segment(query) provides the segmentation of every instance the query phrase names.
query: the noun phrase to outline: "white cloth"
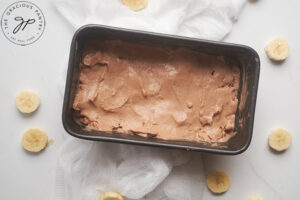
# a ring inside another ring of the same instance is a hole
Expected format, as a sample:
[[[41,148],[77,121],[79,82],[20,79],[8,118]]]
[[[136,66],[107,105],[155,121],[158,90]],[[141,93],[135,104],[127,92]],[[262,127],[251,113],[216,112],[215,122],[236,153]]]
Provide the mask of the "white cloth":
[[[117,191],[124,195],[129,199],[140,199],[153,190],[168,176],[173,166],[181,165],[188,162],[190,156],[188,152],[145,147],[121,144],[95,142],[78,140],[80,139],[69,138],[63,146],[58,160],[58,164],[55,181],[55,188],[53,200],[98,200],[101,193],[107,191]],[[199,171],[201,175],[201,167]],[[160,195],[163,193],[157,193]]]
[[[162,200],[190,200],[202,198],[202,189],[192,191],[193,185],[199,185],[199,188],[204,188],[204,176],[201,155],[187,152],[147,147],[87,141],[69,138],[62,147],[57,166],[53,200],[96,200],[102,192],[109,190],[118,191],[129,199]],[[55,4],[59,12],[75,28],[91,23],[172,34],[215,40],[220,40],[230,32],[233,23],[246,0],[149,0],[149,4],[145,9],[138,12],[134,12],[122,4],[121,0],[56,0]],[[60,88],[63,94],[64,85],[60,84]],[[65,82],[65,72],[62,80]]]
[[[121,0],[56,0],[56,6],[59,12],[76,28],[86,24],[100,24],[126,28],[143,30],[164,33],[181,35],[206,39],[216,40],[220,40],[231,30],[233,20],[237,19],[239,13],[246,0],[149,0],[148,6],[141,11],[135,12],[122,4]]]
[[[197,153],[190,153],[191,160],[188,163],[175,167],[167,178],[152,192],[146,196],[145,200],[201,200],[203,196],[203,191],[205,187],[205,175],[203,169],[203,163],[202,159],[201,154]],[[197,188],[195,191],[195,186]]]

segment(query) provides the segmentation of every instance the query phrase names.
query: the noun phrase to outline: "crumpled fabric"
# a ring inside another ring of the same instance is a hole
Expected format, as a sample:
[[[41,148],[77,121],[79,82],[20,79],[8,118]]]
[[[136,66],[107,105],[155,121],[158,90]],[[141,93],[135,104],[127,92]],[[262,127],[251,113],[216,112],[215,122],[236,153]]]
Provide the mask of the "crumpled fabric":
[[[187,152],[176,150],[170,150],[158,148],[153,148],[121,144],[86,141],[73,138],[68,138],[62,147],[57,166],[54,195],[53,199],[58,200],[94,200],[99,199],[100,194],[106,191],[116,191],[130,199],[141,199],[155,189],[169,174],[174,166],[179,166],[189,161],[190,156]]]
[[[98,200],[101,194],[106,191],[116,191],[133,200],[185,200],[202,199],[205,178],[201,154],[175,150],[119,144],[87,141],[72,138],[65,133],[67,138],[61,149],[57,164],[53,200]],[[136,12],[123,5],[121,0],[55,0],[54,3],[59,13],[76,29],[86,24],[99,24],[148,31],[214,40],[221,40],[231,31],[233,22],[237,19],[240,11],[246,0],[149,0],[148,6],[143,10]],[[63,70],[62,77],[58,87],[63,95],[67,64]],[[193,189],[195,185],[199,186],[198,190]]]
[[[145,199],[148,200],[198,200],[202,199],[203,195],[203,191],[205,187],[205,175],[203,167],[203,162],[202,157],[200,153],[189,153],[190,158],[189,162],[185,163],[174,168],[170,174],[154,191],[147,195]]]
[[[246,0],[160,0],[149,0],[148,6],[143,10],[136,12],[131,10],[123,4],[121,0],[56,0],[55,3],[58,12],[76,29],[86,24],[99,24],[134,29],[170,34],[172,34],[214,40],[220,40],[231,31],[233,21],[237,19],[240,11]]]

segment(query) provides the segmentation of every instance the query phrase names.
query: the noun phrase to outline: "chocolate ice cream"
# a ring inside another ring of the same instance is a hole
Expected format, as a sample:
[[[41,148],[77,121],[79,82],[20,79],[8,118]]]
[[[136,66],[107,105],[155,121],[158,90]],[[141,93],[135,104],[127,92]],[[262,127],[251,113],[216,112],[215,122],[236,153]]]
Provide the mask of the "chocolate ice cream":
[[[223,56],[210,55],[183,48],[167,48],[128,43],[117,41],[110,41],[100,42],[94,41],[86,46],[81,62],[79,83],[73,107],[80,114],[80,122],[90,129],[101,130],[155,137],[167,140],[183,140],[194,141],[223,142],[235,135],[235,115],[238,104],[238,93],[240,74],[240,70]]]

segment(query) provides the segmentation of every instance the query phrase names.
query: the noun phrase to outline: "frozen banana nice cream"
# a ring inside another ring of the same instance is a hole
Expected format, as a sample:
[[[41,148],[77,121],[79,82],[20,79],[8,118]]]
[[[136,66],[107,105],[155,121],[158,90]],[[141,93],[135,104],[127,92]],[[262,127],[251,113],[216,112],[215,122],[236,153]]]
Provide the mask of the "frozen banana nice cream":
[[[79,122],[89,129],[112,131],[149,137],[155,137],[167,140],[175,140],[217,142],[224,142],[236,134],[235,127],[235,115],[238,104],[238,92],[240,77],[240,69],[229,60],[222,56],[210,55],[183,48],[169,48],[129,43],[118,41],[92,41],[85,46],[80,65],[80,76],[73,107],[79,114]]]

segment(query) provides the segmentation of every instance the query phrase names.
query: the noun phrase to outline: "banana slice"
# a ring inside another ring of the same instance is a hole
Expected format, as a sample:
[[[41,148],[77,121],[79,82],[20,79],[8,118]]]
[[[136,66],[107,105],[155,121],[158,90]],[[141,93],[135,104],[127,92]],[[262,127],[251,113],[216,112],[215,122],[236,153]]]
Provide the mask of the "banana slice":
[[[101,200],[124,200],[123,196],[120,194],[116,192],[110,191],[108,191],[106,192],[101,195]]]
[[[218,193],[218,194],[226,192],[229,189],[230,185],[230,179],[226,172],[225,172],[221,170],[217,170],[212,172],[207,176],[206,181],[206,183],[209,189],[214,193]]]
[[[269,136],[269,146],[273,149],[277,151],[283,151],[287,149],[291,144],[292,138],[289,132],[290,131],[280,128],[273,130]]]
[[[289,46],[286,40],[282,38],[276,38],[269,42],[270,43],[266,46],[265,51],[267,55],[271,60],[278,61],[282,61],[286,59],[288,57],[289,53]]]
[[[25,113],[31,113],[35,111],[38,107],[40,103],[40,102],[39,98],[35,92],[27,90],[22,90],[24,91],[19,92],[16,97],[16,105],[20,112]]]
[[[22,144],[23,148],[31,152],[38,152],[45,148],[47,146],[48,142],[48,138],[46,134],[42,129],[35,127],[28,129],[24,134],[22,138]]]
[[[257,195],[253,195],[247,200],[265,200],[263,198]]]
[[[122,0],[123,4],[130,8],[131,9],[135,11],[137,11],[143,9],[147,6],[148,2],[148,0]]]

